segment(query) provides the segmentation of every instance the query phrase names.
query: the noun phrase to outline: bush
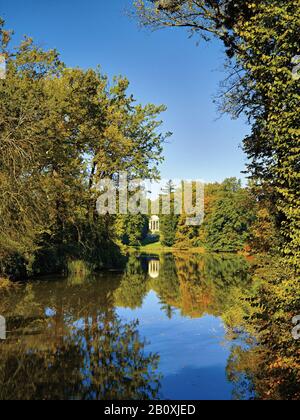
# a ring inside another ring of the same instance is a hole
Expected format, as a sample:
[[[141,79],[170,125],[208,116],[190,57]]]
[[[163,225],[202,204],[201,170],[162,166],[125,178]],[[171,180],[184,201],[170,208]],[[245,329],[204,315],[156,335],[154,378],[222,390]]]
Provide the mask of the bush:
[[[0,275],[11,280],[25,280],[27,277],[26,264],[25,259],[15,252],[10,254],[0,255]]]
[[[4,278],[0,277],[0,290],[1,292],[6,291],[8,291],[16,287],[17,285],[7,278]]]

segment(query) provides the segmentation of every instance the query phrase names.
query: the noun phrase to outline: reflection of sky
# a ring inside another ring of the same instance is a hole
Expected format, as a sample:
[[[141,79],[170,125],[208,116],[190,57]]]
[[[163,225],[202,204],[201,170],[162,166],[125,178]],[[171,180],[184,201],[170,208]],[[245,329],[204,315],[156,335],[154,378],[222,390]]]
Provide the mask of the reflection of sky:
[[[151,343],[147,347],[147,351],[160,354],[160,371],[164,377],[162,381],[162,397],[172,399],[231,399],[232,387],[227,380],[225,371],[230,351],[221,343],[224,339],[225,330],[220,319],[212,316],[205,316],[200,319],[192,319],[181,316],[178,310],[174,313],[172,319],[168,318],[161,308],[161,303],[156,295],[152,290],[145,299],[142,308],[134,310],[118,308],[118,314],[127,321],[139,319],[140,323],[139,329],[142,337]]]

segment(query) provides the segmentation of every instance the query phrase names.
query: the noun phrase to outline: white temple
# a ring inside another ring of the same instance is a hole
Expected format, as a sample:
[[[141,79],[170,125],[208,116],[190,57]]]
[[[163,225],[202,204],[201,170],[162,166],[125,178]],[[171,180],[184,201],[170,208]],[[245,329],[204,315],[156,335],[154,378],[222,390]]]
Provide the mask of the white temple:
[[[158,216],[154,215],[152,216],[151,217],[149,223],[149,229],[152,234],[156,234],[159,233],[160,229],[160,220]]]

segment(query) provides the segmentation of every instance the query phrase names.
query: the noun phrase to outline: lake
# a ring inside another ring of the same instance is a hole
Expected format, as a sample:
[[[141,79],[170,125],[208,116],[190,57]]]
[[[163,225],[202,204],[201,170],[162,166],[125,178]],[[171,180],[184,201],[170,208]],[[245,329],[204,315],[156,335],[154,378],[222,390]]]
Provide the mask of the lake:
[[[250,380],[242,373],[238,376],[234,367],[234,355],[237,350],[246,349],[247,343],[241,331],[235,332],[243,315],[241,297],[251,286],[248,261],[241,256],[206,255],[178,253],[155,255],[129,255],[125,271],[105,272],[89,277],[80,276],[45,278],[26,283],[12,293],[0,298],[0,313],[6,320],[6,340],[0,341],[0,399],[198,399],[247,399],[253,397]]]

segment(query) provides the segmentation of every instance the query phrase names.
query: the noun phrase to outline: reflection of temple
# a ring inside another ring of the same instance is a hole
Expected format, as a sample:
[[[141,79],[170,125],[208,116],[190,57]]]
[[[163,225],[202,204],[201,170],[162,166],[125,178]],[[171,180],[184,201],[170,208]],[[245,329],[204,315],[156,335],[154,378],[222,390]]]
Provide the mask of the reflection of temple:
[[[160,265],[160,261],[155,259],[148,261],[148,272],[150,277],[154,279],[158,278],[159,276]]]
[[[150,219],[149,225],[149,229],[151,233],[156,234],[154,233],[159,233],[160,229],[160,224],[159,217],[155,215],[153,215]]]

